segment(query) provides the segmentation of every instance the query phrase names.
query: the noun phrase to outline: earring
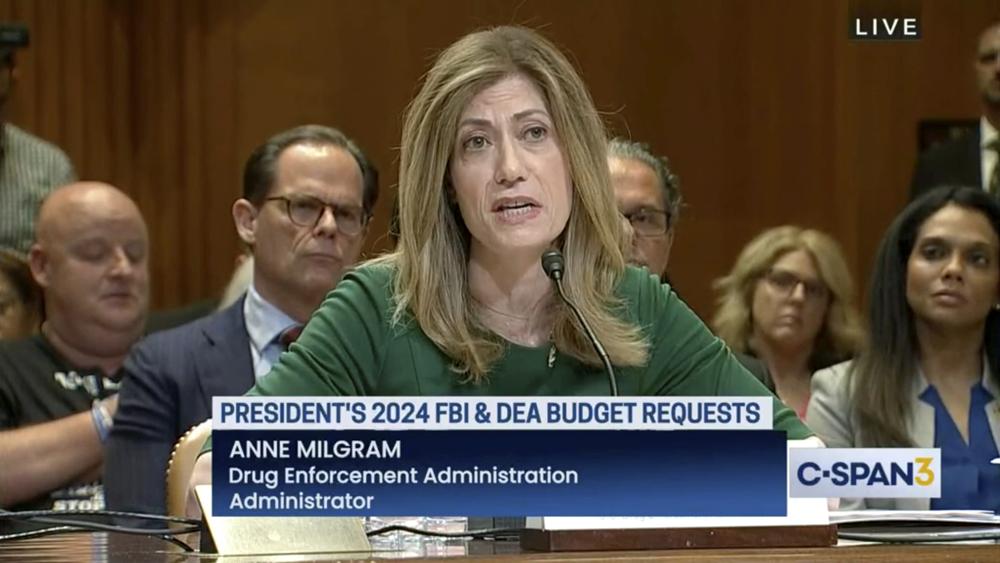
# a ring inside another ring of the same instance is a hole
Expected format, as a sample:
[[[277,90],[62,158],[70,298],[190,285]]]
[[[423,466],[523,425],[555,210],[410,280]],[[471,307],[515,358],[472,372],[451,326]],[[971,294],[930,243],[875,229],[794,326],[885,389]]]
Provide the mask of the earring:
[[[993,309],[997,311],[1000,311],[1000,303],[996,303],[995,305],[994,303]]]

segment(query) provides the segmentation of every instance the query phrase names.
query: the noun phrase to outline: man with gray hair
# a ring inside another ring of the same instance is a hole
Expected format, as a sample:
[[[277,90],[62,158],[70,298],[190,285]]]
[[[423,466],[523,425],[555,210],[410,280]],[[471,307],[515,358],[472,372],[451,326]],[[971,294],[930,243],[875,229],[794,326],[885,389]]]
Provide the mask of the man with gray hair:
[[[674,227],[678,218],[682,200],[677,176],[672,173],[665,157],[654,155],[648,145],[616,137],[609,144],[609,166],[617,203],[621,212],[630,222],[633,232],[632,249],[630,260],[634,264],[647,267],[650,271],[664,279],[674,238]]]
[[[609,142],[608,157],[612,182],[619,210],[630,222],[633,232],[632,246],[629,261],[634,264],[648,268],[652,274],[667,282],[666,271],[674,238],[674,230],[682,203],[678,177],[671,171],[666,157],[655,155],[647,144],[615,137]],[[736,354],[737,360],[752,374],[763,382],[771,381],[766,366],[763,362],[744,354]]]

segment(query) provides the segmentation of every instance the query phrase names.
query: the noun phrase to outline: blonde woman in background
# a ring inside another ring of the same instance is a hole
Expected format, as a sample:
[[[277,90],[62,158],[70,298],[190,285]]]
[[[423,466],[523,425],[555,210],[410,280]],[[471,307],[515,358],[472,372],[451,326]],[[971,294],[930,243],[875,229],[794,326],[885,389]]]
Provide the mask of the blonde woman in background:
[[[811,375],[815,371],[850,358],[858,351],[862,338],[862,331],[855,307],[853,282],[838,244],[829,236],[819,231],[792,226],[782,226],[763,231],[744,248],[730,273],[714,283],[720,294],[717,311],[712,324],[716,332],[734,351],[756,356],[767,364],[771,378],[763,382],[803,418],[809,400]]]

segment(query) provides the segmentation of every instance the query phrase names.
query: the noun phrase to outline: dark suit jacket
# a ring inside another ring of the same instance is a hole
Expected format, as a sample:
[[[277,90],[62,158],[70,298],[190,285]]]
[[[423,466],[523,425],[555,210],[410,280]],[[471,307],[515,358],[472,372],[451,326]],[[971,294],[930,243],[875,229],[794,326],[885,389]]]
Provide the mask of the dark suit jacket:
[[[146,335],[181,326],[212,314],[218,307],[218,299],[205,299],[181,307],[150,312],[146,323]]]
[[[734,355],[741,365],[746,369],[773,392],[775,391],[768,367],[764,362],[750,355],[741,353],[734,352]]]
[[[933,146],[918,157],[911,185],[910,197],[911,201],[936,187],[943,185],[958,185],[974,187],[982,187],[980,136],[978,124],[972,133],[964,135],[953,140]]]
[[[125,374],[119,393],[119,404],[106,452],[104,479],[106,503],[110,510],[165,514],[165,472],[172,448],[178,438],[192,426],[211,417],[212,397],[244,394],[255,382],[248,336],[244,321],[242,298],[233,305],[223,311],[180,327],[150,335],[133,349],[124,365]]]

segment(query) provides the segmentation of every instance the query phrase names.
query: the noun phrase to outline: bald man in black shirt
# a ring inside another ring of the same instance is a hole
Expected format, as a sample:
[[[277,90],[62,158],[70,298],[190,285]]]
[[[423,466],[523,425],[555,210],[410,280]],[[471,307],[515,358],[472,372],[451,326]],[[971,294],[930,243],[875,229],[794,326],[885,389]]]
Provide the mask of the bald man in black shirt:
[[[32,273],[45,294],[45,318],[40,335],[25,340],[0,343],[0,461],[0,508],[11,510],[34,508],[76,509],[103,508],[103,495],[99,480],[103,458],[102,443],[107,436],[116,407],[116,377],[129,350],[142,334],[148,304],[147,229],[138,208],[124,193],[109,185],[97,183],[77,183],[56,190],[43,203],[36,228],[36,241],[28,255]]]

